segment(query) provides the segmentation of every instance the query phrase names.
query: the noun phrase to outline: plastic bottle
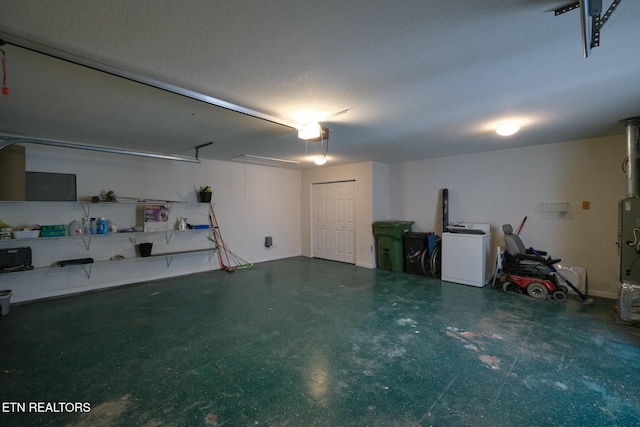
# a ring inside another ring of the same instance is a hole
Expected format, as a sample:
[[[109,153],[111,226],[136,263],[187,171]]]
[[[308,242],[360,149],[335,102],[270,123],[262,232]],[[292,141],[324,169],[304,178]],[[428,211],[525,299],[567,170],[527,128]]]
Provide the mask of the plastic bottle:
[[[67,235],[77,235],[82,233],[82,226],[81,224],[78,220],[74,220],[68,225],[67,230]]]
[[[91,234],[90,218],[86,217],[82,219],[82,234]]]
[[[91,218],[90,221],[90,234],[97,234],[98,232],[97,224],[96,222],[96,218]]]
[[[101,217],[98,222],[97,227],[97,233],[100,234],[108,234],[109,230],[108,227],[108,223],[106,219],[107,218]]]
[[[184,217],[179,217],[178,220],[178,230],[186,230],[187,228],[187,223],[188,219]]]

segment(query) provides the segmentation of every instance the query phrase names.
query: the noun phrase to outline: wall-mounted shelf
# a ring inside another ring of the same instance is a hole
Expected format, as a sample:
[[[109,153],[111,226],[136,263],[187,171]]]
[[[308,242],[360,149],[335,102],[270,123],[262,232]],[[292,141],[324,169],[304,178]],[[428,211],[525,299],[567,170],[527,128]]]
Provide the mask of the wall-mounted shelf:
[[[161,258],[166,260],[167,267],[169,267],[174,257],[209,252],[208,262],[212,259],[213,255],[217,249],[217,245],[211,239],[211,233],[213,229],[209,228],[194,228],[183,230],[172,229],[149,231],[137,231],[101,234],[81,234],[62,236],[13,239],[0,239],[0,247],[11,246],[16,247],[28,244],[38,244],[50,242],[71,241],[80,239],[88,252],[91,248],[91,244],[94,239],[107,239],[120,238],[134,241],[138,238],[156,235],[164,236],[164,239],[168,245],[176,234],[200,233],[205,232],[209,233],[209,247],[184,250],[154,254],[148,257],[133,257],[114,260],[110,259],[96,261],[92,263],[68,265],[63,267],[56,264],[36,267],[29,270],[16,271],[0,273],[0,277],[7,277],[41,271],[58,271],[82,268],[89,279],[94,265],[112,265],[117,262],[146,261]],[[176,203],[187,204],[187,202],[165,201],[135,200],[137,201],[109,202],[94,203],[90,202],[60,202],[38,201],[0,201],[0,206],[58,206],[69,207],[80,206],[85,216],[89,217],[92,206],[142,206],[155,203],[169,205]],[[210,206],[207,204],[197,203],[196,206]]]
[[[572,216],[572,212],[570,203],[566,202],[542,202],[537,206],[536,210],[542,214],[543,218],[554,219],[567,219]]]
[[[568,202],[554,203],[550,203],[544,202],[541,204],[541,208],[542,212],[549,212],[566,213],[570,211],[570,205]]]
[[[159,257],[163,257],[167,262],[167,267],[169,267],[174,256],[178,256],[197,253],[205,252],[205,251],[209,252],[209,256],[208,261],[210,261],[214,254],[217,250],[217,248],[211,248],[207,249],[197,249],[181,251],[172,252],[156,254],[152,254],[149,258]]]
[[[90,217],[91,207],[104,206],[135,205],[135,206],[154,205],[158,205],[160,204],[172,206],[174,204],[181,204],[186,205],[191,203],[183,201],[141,200],[125,200],[116,202],[102,201],[96,203],[89,201],[0,201],[0,206],[80,206],[83,212],[85,217]],[[192,205],[201,205],[200,203],[194,204]]]
[[[197,229],[180,230],[166,230],[143,232],[127,232],[100,234],[82,234],[62,236],[52,237],[23,238],[21,239],[0,239],[0,245],[21,245],[27,243],[41,243],[59,240],[66,240],[81,239],[83,242],[86,250],[90,250],[91,240],[95,238],[101,239],[103,238],[119,236],[125,236],[134,237],[139,236],[160,235],[164,234],[165,236],[166,243],[169,244],[174,233],[189,233],[196,232],[211,231],[211,228],[205,229]]]
[[[90,278],[93,267],[103,265],[113,265],[117,263],[134,262],[146,261],[163,258],[167,263],[167,267],[169,267],[174,256],[209,252],[208,261],[211,261],[213,255],[218,249],[214,247],[208,248],[154,254],[148,257],[137,257],[125,258],[114,260],[111,259],[95,261],[92,263],[82,264],[78,264],[63,266],[56,265],[36,267],[29,270],[23,270],[10,272],[0,273],[0,277],[8,277],[36,272],[51,271],[59,271],[75,269],[83,269],[88,279]]]

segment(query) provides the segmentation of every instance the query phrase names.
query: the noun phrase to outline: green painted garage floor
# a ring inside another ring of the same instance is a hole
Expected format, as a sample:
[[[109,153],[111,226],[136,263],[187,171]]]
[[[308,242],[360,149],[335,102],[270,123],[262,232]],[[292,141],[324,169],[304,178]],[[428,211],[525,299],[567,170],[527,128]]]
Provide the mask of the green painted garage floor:
[[[0,426],[509,426],[640,426],[640,329],[616,323],[612,310],[613,300],[597,299],[593,305],[583,305],[576,296],[563,303],[536,300],[524,295],[448,283],[422,277],[300,257],[260,264],[234,273],[216,271],[36,303],[12,306],[9,314],[0,320]]]

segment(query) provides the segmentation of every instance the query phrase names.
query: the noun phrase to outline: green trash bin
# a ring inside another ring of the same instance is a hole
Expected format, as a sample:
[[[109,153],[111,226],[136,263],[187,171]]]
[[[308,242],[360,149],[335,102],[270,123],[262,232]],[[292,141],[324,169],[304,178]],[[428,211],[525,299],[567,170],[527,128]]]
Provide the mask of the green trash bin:
[[[373,232],[376,243],[376,264],[377,268],[399,272],[403,272],[403,235],[412,230],[413,221],[377,221],[373,223]]]

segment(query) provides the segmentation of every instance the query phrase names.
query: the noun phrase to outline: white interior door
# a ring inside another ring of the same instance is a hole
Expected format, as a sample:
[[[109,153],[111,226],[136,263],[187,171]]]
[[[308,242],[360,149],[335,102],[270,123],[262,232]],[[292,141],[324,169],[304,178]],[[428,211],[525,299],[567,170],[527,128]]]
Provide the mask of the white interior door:
[[[355,181],[313,184],[313,225],[314,257],[355,264],[354,248],[355,188]]]

